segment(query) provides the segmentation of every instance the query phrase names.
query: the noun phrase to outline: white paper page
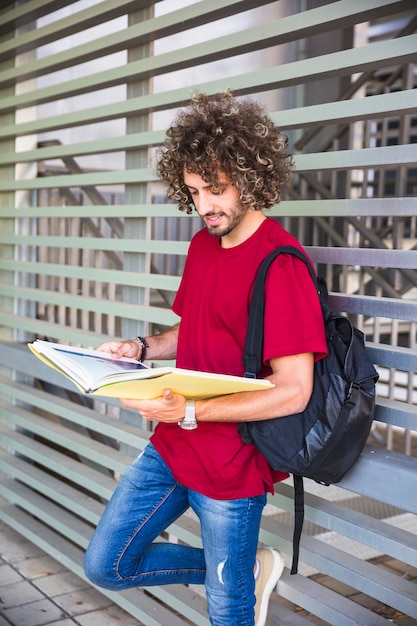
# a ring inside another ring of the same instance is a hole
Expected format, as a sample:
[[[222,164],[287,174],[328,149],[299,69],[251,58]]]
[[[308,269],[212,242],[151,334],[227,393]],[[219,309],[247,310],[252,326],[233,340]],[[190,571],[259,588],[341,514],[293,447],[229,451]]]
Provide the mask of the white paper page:
[[[69,375],[85,389],[89,389],[97,387],[100,381],[112,375],[132,371],[138,372],[143,371],[145,374],[150,368],[134,359],[124,357],[120,359],[116,359],[109,354],[88,349],[79,348],[38,340],[33,344],[39,352],[43,354]]]

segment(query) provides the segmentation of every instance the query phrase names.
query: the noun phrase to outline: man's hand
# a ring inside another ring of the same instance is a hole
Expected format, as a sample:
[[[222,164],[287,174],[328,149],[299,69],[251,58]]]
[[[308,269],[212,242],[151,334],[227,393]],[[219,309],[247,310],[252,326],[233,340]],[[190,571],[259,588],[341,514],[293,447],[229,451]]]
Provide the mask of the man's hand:
[[[127,357],[135,359],[139,359],[141,355],[141,347],[137,339],[130,339],[132,340],[116,341],[112,341],[106,342],[98,346],[96,350],[110,354],[116,358]]]
[[[146,349],[146,360],[171,360],[176,358],[177,347],[179,328],[179,322],[159,335],[146,336],[147,351]],[[95,349],[111,354],[116,358],[126,357],[133,358],[138,360],[142,358],[142,347],[139,341],[135,338],[131,339],[119,341],[108,341],[103,343]]]
[[[182,420],[185,415],[186,400],[184,396],[173,392],[169,389],[165,389],[163,395],[153,400],[134,400],[120,399],[121,404],[127,408],[137,409],[145,420],[154,421],[168,423],[176,423]]]

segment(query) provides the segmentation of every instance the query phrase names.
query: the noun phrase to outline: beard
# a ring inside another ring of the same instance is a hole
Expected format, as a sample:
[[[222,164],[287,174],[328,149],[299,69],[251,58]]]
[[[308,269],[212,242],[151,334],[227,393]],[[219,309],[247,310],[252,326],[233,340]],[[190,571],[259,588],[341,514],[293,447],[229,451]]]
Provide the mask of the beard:
[[[230,208],[227,214],[222,212],[209,214],[206,217],[217,215],[223,216],[222,222],[219,226],[207,224],[205,217],[203,220],[208,232],[212,235],[219,238],[224,237],[231,233],[240,223],[248,211],[248,207],[243,207],[239,204],[236,204]]]

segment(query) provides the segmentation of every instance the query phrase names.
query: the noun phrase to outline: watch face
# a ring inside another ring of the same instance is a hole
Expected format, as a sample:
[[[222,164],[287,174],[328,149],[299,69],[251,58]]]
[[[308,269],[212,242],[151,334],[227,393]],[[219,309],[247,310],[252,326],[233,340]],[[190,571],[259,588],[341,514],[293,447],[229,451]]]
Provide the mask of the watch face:
[[[179,423],[179,425],[182,429],[187,430],[192,430],[197,428],[198,426],[197,421],[193,420],[194,421],[187,421],[184,419],[183,421]]]

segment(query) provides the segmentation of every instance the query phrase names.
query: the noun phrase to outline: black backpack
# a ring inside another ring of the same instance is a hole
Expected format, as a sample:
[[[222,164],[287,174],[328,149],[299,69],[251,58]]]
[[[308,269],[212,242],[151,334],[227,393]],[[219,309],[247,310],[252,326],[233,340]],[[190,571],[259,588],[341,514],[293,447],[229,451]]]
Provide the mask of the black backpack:
[[[378,375],[365,350],[363,333],[354,327],[346,317],[332,310],[328,305],[328,294],[325,280],[317,278],[307,257],[295,247],[285,246],[275,250],[264,259],[258,271],[250,307],[243,362],[247,377],[256,377],[262,365],[264,325],[264,285],[267,271],[272,261],[280,254],[292,254],[304,261],[315,284],[319,295],[325,326],[329,356],[315,363],[313,391],[308,405],[304,412],[288,416],[240,424],[239,431],[244,442],[254,444],[274,469],[294,474],[294,497],[295,519],[293,542],[293,560],[291,574],[297,573],[300,541],[304,517],[304,497],[303,476],[327,485],[339,482],[359,457],[369,434],[373,418],[375,403],[375,387]]]

